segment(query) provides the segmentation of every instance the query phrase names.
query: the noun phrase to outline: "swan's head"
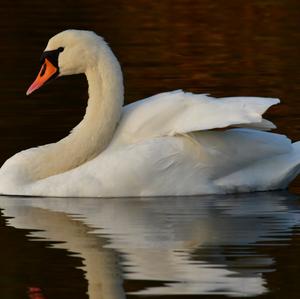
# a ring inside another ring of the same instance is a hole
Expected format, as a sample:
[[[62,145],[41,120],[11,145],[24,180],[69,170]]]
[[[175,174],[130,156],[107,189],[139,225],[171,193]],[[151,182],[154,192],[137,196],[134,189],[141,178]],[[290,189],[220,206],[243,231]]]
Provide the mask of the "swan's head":
[[[41,62],[41,67],[37,77],[27,91],[27,96],[45,84],[59,76],[83,73],[90,67],[95,66],[97,63],[99,49],[107,44],[102,38],[91,31],[77,30],[66,30],[52,37],[49,41],[41,57],[40,64]]]

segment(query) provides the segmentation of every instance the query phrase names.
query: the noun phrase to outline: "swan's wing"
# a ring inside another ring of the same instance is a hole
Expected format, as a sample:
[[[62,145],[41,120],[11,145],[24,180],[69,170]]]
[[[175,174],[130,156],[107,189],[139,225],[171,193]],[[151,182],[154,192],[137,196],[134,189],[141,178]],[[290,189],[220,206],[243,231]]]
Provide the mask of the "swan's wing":
[[[202,95],[183,92],[180,90],[171,92],[162,93],[131,104],[124,107],[123,114],[116,135],[118,139],[129,139],[134,138],[135,140],[154,137],[165,136],[172,136],[178,134],[183,134],[191,132],[219,128],[223,128],[234,125],[259,129],[268,130],[276,127],[270,122],[262,119],[262,114],[271,106],[280,102],[278,99],[270,98],[246,97],[230,97],[217,99],[203,94]]]

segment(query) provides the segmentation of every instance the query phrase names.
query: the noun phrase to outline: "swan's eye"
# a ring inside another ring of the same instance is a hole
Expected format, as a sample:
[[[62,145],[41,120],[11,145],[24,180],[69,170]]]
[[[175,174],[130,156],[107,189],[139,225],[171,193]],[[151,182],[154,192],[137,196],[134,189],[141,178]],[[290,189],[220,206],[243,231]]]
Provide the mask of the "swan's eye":
[[[42,63],[46,60],[44,59],[47,58],[55,65],[58,66],[58,57],[60,53],[64,51],[64,47],[60,47],[55,50],[52,50],[43,52],[40,58],[40,62]]]
[[[41,70],[40,76],[43,76],[45,74],[46,68],[46,63],[44,63]]]

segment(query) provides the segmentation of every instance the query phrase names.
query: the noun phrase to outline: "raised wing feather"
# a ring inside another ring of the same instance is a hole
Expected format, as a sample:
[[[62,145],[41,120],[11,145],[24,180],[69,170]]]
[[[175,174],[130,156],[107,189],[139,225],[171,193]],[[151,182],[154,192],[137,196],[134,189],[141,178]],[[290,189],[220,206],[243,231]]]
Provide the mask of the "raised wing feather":
[[[218,128],[224,128],[230,126],[247,126],[259,129],[267,130],[275,127],[272,123],[262,119],[262,114],[272,105],[279,103],[279,99],[269,98],[247,97],[230,97],[217,99],[203,94],[197,94],[187,93],[179,90],[177,91],[162,93],[131,104],[124,107],[122,118],[115,135],[117,140],[137,140],[147,138],[163,136],[170,136],[178,134],[183,134],[196,131],[207,130]]]

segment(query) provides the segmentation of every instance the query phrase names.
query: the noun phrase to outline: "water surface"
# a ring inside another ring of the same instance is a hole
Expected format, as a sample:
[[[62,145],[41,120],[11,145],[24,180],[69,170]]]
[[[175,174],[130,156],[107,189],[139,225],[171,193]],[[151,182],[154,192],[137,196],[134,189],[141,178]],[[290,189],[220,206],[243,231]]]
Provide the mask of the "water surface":
[[[29,289],[35,288],[47,298],[73,298],[76,292],[76,298],[111,298],[118,299],[133,296],[139,298],[154,296],[179,296],[183,298],[194,295],[259,296],[267,297],[275,293],[282,294],[288,290],[290,297],[298,292],[294,284],[296,277],[288,281],[286,275],[297,274],[296,264],[299,247],[300,202],[298,197],[284,192],[240,195],[164,198],[85,199],[71,198],[25,198],[1,197],[0,202],[5,223],[1,228],[1,235],[9,234],[9,240],[2,245],[1,276],[6,278],[0,281],[2,295],[8,293],[10,298],[23,298]],[[276,278],[276,271],[280,271],[281,279]],[[286,265],[286,261],[294,260],[294,264]],[[12,296],[24,292],[22,297]]]

